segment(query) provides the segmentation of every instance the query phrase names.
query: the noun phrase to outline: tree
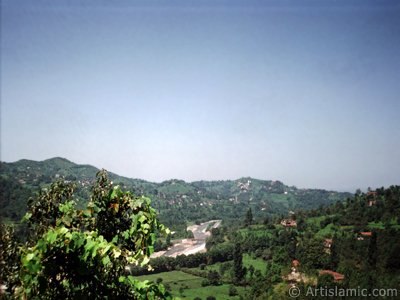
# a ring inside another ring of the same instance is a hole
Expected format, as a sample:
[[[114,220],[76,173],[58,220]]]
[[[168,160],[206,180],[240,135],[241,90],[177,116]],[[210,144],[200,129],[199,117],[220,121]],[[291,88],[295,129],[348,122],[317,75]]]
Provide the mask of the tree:
[[[246,227],[252,225],[253,221],[253,216],[252,211],[250,206],[248,210],[247,210],[244,223]]]
[[[253,276],[255,270],[253,265],[250,265],[248,268],[248,272],[250,276],[250,280],[252,280]]]
[[[97,180],[93,187],[90,201],[86,210],[77,210],[73,199],[74,185],[61,181],[53,183],[49,189],[42,190],[37,197],[29,201],[29,210],[24,218],[31,232],[27,244],[21,246],[20,282],[13,295],[18,298],[63,299],[77,299],[124,298],[131,299],[166,298],[170,297],[162,285],[139,281],[132,276],[126,276],[125,269],[131,264],[145,266],[149,261],[149,256],[154,250],[153,246],[156,238],[155,231],[166,234],[170,231],[157,221],[155,210],[151,207],[149,198],[135,196],[128,192],[124,192],[117,186],[113,186],[109,179],[105,170],[97,173]]]
[[[192,231],[188,230],[187,230],[186,234],[186,238],[191,239],[195,238],[194,237],[194,235]]]
[[[19,256],[20,252],[13,228],[11,226],[7,226],[2,223],[0,225],[0,260],[1,264],[0,279],[0,283],[4,284],[8,287],[4,292],[6,297],[13,294],[18,286],[19,282],[19,271],[20,267],[19,260]],[[0,296],[1,299],[1,293]]]
[[[208,281],[210,285],[220,285],[220,278],[221,280],[219,273],[216,271],[212,270],[208,272],[207,277]]]
[[[166,241],[167,248],[168,247],[172,245],[171,240],[171,234],[167,234]]]
[[[228,296],[229,295],[231,297],[238,295],[237,288],[236,290],[235,286],[231,285],[229,288]]]
[[[368,249],[368,256],[367,260],[370,269],[375,269],[376,265],[377,257],[377,236],[376,232],[372,232],[372,236],[370,238]]]

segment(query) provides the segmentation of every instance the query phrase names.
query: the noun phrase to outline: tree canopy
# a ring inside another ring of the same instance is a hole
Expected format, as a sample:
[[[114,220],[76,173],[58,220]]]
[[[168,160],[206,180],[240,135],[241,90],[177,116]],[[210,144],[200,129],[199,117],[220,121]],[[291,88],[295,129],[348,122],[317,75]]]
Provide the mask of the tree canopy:
[[[6,258],[14,268],[8,268],[0,280],[6,284],[6,296],[34,299],[98,299],[102,298],[115,299],[164,299],[170,297],[163,285],[146,281],[140,282],[126,272],[131,265],[144,266],[148,264],[150,255],[153,251],[157,232],[168,234],[169,230],[158,221],[155,210],[150,206],[150,198],[135,196],[129,192],[124,192],[109,180],[106,171],[102,170],[97,175],[97,180],[92,188],[90,200],[85,210],[76,210],[74,198],[74,184],[63,181],[57,181],[28,202],[29,209],[24,219],[27,224],[29,234],[26,242],[17,248],[15,242],[9,229],[3,226],[1,244],[1,255],[2,261]]]

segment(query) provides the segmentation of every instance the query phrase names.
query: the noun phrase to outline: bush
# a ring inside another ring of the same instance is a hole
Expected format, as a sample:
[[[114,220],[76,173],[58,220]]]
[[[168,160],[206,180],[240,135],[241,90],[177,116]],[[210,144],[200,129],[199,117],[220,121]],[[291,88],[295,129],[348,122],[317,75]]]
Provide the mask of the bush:
[[[206,279],[204,279],[201,283],[202,288],[203,287],[211,285],[210,284],[210,282]]]
[[[238,293],[236,287],[232,286],[230,286],[229,289],[229,296],[234,296],[238,295]]]

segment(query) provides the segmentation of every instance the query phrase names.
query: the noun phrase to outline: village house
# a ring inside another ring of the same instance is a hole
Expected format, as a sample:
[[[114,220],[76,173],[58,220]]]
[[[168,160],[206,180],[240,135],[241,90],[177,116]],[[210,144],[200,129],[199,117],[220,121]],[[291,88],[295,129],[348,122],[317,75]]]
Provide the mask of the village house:
[[[346,277],[342,274],[338,273],[331,270],[322,270],[318,273],[321,275],[325,275],[326,274],[331,275],[334,279],[335,282],[339,282],[343,280]]]
[[[372,232],[360,232],[358,238],[357,236],[357,240],[364,240],[364,237],[370,237],[372,236]]]
[[[325,253],[330,254],[331,252],[331,248],[333,241],[332,239],[325,239],[323,245],[324,245],[324,249]]]
[[[296,259],[292,261],[292,270],[294,268],[296,270],[300,264],[300,262]]]
[[[284,219],[281,221],[281,225],[285,226],[286,227],[296,227],[297,225],[296,221],[294,220],[288,219]]]

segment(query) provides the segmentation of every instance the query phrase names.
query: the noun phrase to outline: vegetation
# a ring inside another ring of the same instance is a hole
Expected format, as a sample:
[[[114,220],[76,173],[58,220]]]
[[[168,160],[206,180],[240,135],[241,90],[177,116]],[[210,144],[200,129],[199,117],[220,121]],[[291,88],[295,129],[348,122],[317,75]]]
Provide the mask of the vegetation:
[[[150,205],[150,200],[142,196],[135,196],[128,192],[123,192],[119,186],[113,186],[104,170],[97,174],[97,180],[92,189],[91,198],[85,210],[77,210],[73,199],[74,185],[63,181],[57,181],[48,188],[41,191],[38,196],[29,201],[29,209],[24,218],[27,224],[27,239],[24,243],[16,241],[15,237],[7,226],[2,225],[1,244],[1,261],[6,267],[1,273],[1,281],[6,287],[5,295],[9,297],[35,299],[101,299],[105,298],[118,299],[123,298],[130,299],[164,299],[170,297],[163,285],[149,282],[141,282],[125,272],[129,265],[147,266],[156,236],[155,232],[169,233],[167,229],[157,220],[155,211]]]
[[[310,211],[299,211],[285,218],[295,218],[298,226],[290,227],[281,226],[279,218],[274,217],[252,225],[244,224],[238,227],[227,225],[211,230],[213,234],[207,242],[208,252],[174,258],[160,258],[150,261],[158,271],[178,270],[204,279],[198,281],[208,288],[229,285],[229,289],[215,298],[220,299],[228,299],[229,295],[237,295],[247,299],[287,299],[289,283],[296,284],[304,296],[308,287],[331,286],[358,288],[397,288],[400,283],[400,261],[398,257],[400,241],[400,235],[398,218],[400,205],[400,187],[391,187],[387,189],[379,189],[372,194],[358,194],[344,202]],[[322,269],[338,273],[343,276],[342,280],[335,282],[331,274],[320,275]],[[293,261],[297,261],[295,272],[291,270]],[[242,219],[247,220],[247,212]],[[137,274],[144,274],[139,269]],[[216,279],[210,281],[210,276]]]
[[[217,181],[201,181],[189,183],[175,179],[157,183],[148,182],[143,180],[126,178],[110,173],[109,178],[123,189],[132,191],[137,195],[144,195],[151,198],[153,206],[157,210],[159,219],[175,232],[174,238],[186,238],[186,228],[188,222],[201,222],[213,219],[236,220],[243,217],[243,212],[251,209],[251,218],[250,222],[263,220],[278,213],[284,213],[288,210],[305,209],[314,209],[321,205],[325,205],[346,199],[351,194],[309,189],[299,189],[285,185],[278,181],[267,181],[248,178],[242,178],[237,180]],[[0,172],[0,218],[17,223],[26,211],[26,205],[29,198],[39,192],[41,188],[49,186],[54,180],[61,179],[71,182],[76,182],[75,197],[77,208],[84,209],[87,205],[91,193],[90,187],[93,183],[93,179],[98,169],[88,165],[78,165],[62,158],[55,158],[39,162],[27,160],[23,160],[13,163],[1,163]]]
[[[262,181],[248,178],[232,181],[199,182],[187,183],[175,179],[158,184],[109,176],[121,186],[130,187],[140,194],[148,194],[155,198],[155,206],[167,223],[178,229],[178,236],[187,237],[194,233],[187,231],[187,222],[196,223],[206,219],[223,218],[222,226],[210,229],[211,235],[206,242],[207,252],[173,257],[160,257],[149,260],[149,256],[154,250],[167,249],[173,238],[156,218],[148,198],[123,192],[119,186],[114,186],[101,171],[91,190],[87,189],[77,175],[78,193],[66,177],[71,175],[64,172],[55,184],[37,184],[37,188],[46,187],[30,201],[25,201],[29,206],[23,225],[13,227],[2,225],[1,240],[2,281],[7,285],[7,296],[50,299],[54,297],[69,298],[167,298],[172,296],[190,299],[288,299],[288,284],[295,284],[301,291],[300,299],[306,299],[305,292],[309,287],[380,288],[397,288],[400,284],[400,187],[394,186],[364,193],[358,191],[354,196],[317,190],[302,190],[286,186],[279,182]],[[27,195],[33,191],[34,182],[31,176],[36,162],[24,162],[24,167],[9,164],[1,171],[2,195],[8,198],[0,203],[6,209],[4,215],[8,221],[13,220],[12,201],[22,204],[18,195]],[[60,170],[73,170],[70,162],[58,159],[46,163],[63,165]],[[81,201],[86,193],[90,194],[89,201]],[[24,183],[19,182],[21,174],[25,175]],[[80,200],[85,206],[74,205]],[[338,279],[331,274],[343,276]]]

